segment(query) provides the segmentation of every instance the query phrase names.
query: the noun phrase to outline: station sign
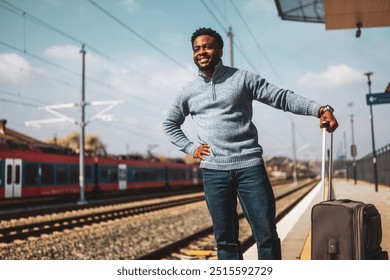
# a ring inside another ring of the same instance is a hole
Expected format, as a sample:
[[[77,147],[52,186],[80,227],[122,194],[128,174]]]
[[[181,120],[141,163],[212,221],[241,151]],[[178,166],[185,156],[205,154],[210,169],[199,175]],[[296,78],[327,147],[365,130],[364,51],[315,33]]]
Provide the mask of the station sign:
[[[390,81],[386,88],[385,93],[390,93]]]
[[[366,94],[366,97],[367,105],[373,105],[390,103],[390,93],[376,93],[374,94]]]
[[[357,147],[354,143],[352,146],[351,144],[351,155],[352,157],[356,157],[357,155]]]

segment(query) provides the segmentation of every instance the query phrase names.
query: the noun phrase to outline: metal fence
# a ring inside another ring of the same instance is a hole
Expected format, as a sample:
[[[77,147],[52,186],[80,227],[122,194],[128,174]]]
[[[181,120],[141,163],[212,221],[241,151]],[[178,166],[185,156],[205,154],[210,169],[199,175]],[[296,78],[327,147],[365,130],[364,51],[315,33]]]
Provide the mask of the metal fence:
[[[378,184],[390,185],[390,144],[389,144],[381,148],[376,151],[377,164],[378,180]],[[363,180],[373,182],[375,181],[374,176],[373,154],[371,153],[361,159],[356,161],[356,176],[358,180]],[[347,177],[354,179],[353,165],[351,161],[347,165]]]

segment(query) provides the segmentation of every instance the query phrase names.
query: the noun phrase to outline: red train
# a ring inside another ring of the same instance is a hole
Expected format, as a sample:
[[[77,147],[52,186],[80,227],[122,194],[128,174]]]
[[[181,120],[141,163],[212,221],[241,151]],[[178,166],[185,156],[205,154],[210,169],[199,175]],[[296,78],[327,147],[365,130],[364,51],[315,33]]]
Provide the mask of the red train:
[[[23,147],[14,147],[0,142],[0,200],[12,198],[69,194],[80,192],[79,181],[79,156],[54,153],[27,146]],[[139,189],[155,189],[188,187],[202,184],[201,173],[198,166],[179,163],[166,163],[141,160],[125,160],[114,158],[100,158],[85,157],[85,192],[103,192]]]

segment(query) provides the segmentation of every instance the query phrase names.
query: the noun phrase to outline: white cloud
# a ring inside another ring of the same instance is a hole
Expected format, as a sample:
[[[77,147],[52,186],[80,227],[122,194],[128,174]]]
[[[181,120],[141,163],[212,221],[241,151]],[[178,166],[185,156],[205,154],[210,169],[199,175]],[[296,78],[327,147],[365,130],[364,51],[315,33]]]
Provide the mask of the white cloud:
[[[43,53],[49,60],[55,63],[64,67],[67,71],[60,70],[61,75],[67,74],[65,75],[71,74],[65,72],[73,72],[68,79],[75,82],[79,82],[80,78],[77,74],[81,75],[82,66],[82,62],[81,47],[77,45],[65,44],[67,45],[54,45],[45,49]],[[95,55],[95,54],[86,47],[85,50],[86,51],[85,58],[85,73],[87,80],[90,78],[96,81],[104,81],[108,74],[109,68],[108,70],[109,65],[107,60]],[[59,69],[55,68],[55,69],[51,71],[58,71]],[[76,76],[74,75],[76,72]]]
[[[29,71],[31,67],[27,60],[20,56],[16,54],[12,53],[8,53],[4,54],[0,54],[0,84],[5,85],[18,85],[21,81],[22,78],[26,78],[26,75],[29,75]]]
[[[300,78],[298,80],[298,84],[313,89],[320,89],[324,90],[337,89],[348,87],[353,87],[354,84],[359,84],[362,80],[362,72],[364,71],[354,69],[347,65],[343,64],[328,66],[325,71],[317,73],[310,72],[306,73]]]
[[[136,0],[123,0],[122,3],[122,5],[126,8],[128,12],[132,13],[137,10],[139,5],[138,4]]]
[[[44,55],[51,58],[62,59],[67,59],[76,60],[74,59],[80,60],[80,47],[73,45],[66,45],[62,46],[58,45],[54,45],[44,50]]]

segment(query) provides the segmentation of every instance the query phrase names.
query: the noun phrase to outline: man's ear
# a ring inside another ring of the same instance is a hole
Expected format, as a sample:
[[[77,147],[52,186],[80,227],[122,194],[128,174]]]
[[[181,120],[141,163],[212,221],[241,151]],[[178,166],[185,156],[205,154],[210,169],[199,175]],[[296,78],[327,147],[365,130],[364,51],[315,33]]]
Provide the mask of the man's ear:
[[[223,50],[221,49],[219,49],[218,53],[220,58],[223,56]]]

